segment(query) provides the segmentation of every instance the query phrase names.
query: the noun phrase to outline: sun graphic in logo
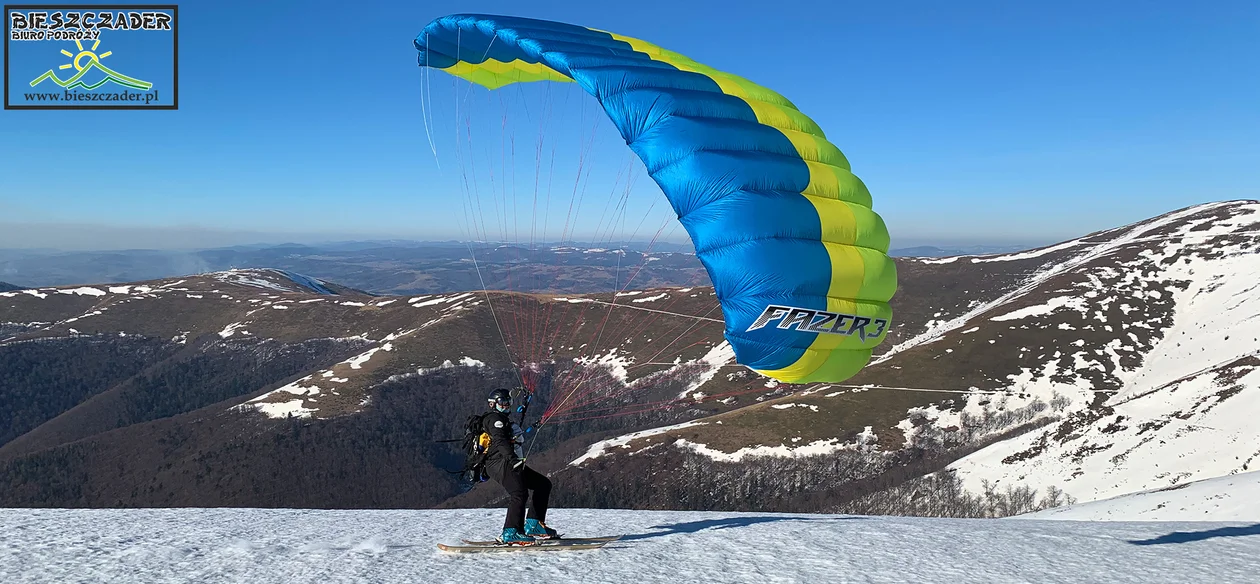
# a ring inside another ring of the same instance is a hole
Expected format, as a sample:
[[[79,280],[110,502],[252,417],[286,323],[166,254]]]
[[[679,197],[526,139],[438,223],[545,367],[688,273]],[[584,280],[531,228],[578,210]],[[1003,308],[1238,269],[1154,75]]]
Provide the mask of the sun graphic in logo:
[[[71,62],[58,66],[59,70],[76,69],[77,73],[68,79],[63,80],[51,69],[31,82],[32,88],[46,80],[51,80],[58,85],[64,88],[69,89],[80,87],[90,90],[100,87],[106,83],[111,82],[139,90],[147,90],[153,87],[151,83],[124,75],[110,69],[102,64],[102,60],[112,55],[112,51],[107,51],[98,55],[96,51],[102,42],[98,38],[89,49],[84,49],[82,42],[78,40],[74,41],[79,52],[75,54],[63,48],[60,53],[71,58]],[[83,82],[82,77],[93,69],[98,70],[105,74],[105,78],[91,84]]]
[[[67,50],[63,49],[59,52],[64,55],[73,59],[71,63],[62,65],[58,68],[64,70],[72,67],[77,70],[81,71],[86,67],[80,63],[85,58],[89,59],[88,65],[90,66],[92,61],[98,62],[106,58],[112,54],[112,51],[107,51],[102,54],[98,55],[93,52],[100,46],[101,41],[97,39],[89,50],[84,49],[81,41],[76,40],[75,43],[80,52],[76,55]]]

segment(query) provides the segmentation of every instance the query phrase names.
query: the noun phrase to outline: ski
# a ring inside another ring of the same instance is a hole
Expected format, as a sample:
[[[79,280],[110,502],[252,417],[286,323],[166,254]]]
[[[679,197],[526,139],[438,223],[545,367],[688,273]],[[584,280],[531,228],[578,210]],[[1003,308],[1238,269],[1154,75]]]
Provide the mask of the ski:
[[[588,537],[584,538],[569,538],[567,537],[539,540],[538,543],[554,542],[571,542],[582,543],[605,542],[615,541],[624,536],[621,535],[613,536]],[[480,541],[476,540],[460,539],[465,545],[496,545],[500,543],[496,540]]]
[[[545,540],[545,543],[537,543],[526,545],[503,544],[496,542],[490,545],[450,545],[441,543],[437,544],[438,548],[443,551],[461,553],[490,552],[525,551],[547,551],[599,549],[612,541],[580,542],[569,542],[572,540]]]

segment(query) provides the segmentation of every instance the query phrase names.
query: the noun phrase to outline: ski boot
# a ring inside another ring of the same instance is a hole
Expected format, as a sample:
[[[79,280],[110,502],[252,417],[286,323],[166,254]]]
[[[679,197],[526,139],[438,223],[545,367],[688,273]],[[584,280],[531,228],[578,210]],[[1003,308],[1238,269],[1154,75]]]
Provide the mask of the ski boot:
[[[525,535],[537,539],[558,539],[559,535],[557,531],[548,527],[536,519],[530,518],[525,520]]]
[[[498,541],[501,543],[513,545],[532,545],[536,542],[534,538],[521,533],[516,528],[505,528],[501,536]]]

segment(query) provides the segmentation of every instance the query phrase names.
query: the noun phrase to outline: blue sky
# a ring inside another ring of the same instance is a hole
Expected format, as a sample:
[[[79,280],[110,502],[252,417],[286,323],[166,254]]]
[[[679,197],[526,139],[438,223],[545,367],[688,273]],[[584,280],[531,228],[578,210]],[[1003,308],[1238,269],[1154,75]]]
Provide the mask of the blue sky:
[[[1260,197],[1260,34],[1260,4],[1253,2],[883,2],[750,3],[671,0],[633,2],[185,2],[180,5],[180,110],[163,112],[0,111],[0,247],[150,247],[354,237],[461,238],[461,182],[475,155],[458,160],[453,131],[456,86],[439,72],[425,93],[410,41],[431,19],[454,12],[483,12],[561,20],[639,37],[776,89],[820,124],[869,186],[898,246],[926,243],[1046,243],[1130,222],[1199,202]],[[609,125],[594,121],[595,102],[553,83],[553,101],[570,98],[545,132],[561,158],[556,201],[569,201],[581,140],[596,135],[598,145],[587,158],[587,229],[622,187],[627,152]],[[545,93],[536,85],[511,94],[474,93],[469,102],[481,121],[509,116],[517,143],[519,192],[531,189],[539,162],[530,109]],[[661,206],[646,210],[660,195],[649,179],[638,172],[626,223],[644,222],[648,237],[660,226]],[[478,138],[484,190],[500,139]],[[430,148],[421,107],[424,94],[432,100],[436,158]],[[551,211],[549,221],[563,222],[565,213]]]

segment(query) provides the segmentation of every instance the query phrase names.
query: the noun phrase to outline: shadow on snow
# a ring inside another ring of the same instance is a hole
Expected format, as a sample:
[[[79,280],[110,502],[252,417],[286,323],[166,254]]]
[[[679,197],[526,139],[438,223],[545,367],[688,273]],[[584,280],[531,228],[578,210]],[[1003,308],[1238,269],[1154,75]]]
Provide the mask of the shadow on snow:
[[[1150,539],[1142,540],[1131,540],[1128,542],[1137,545],[1153,545],[1186,543],[1221,537],[1236,537],[1256,535],[1260,535],[1260,523],[1246,526],[1225,527],[1202,531],[1174,532]]]
[[[647,539],[682,533],[694,533],[705,530],[744,527],[761,523],[785,521],[804,522],[856,520],[863,518],[854,516],[816,517],[753,516],[748,517],[734,517],[659,525],[650,527],[661,531],[628,535],[622,537],[619,541],[627,541]]]

